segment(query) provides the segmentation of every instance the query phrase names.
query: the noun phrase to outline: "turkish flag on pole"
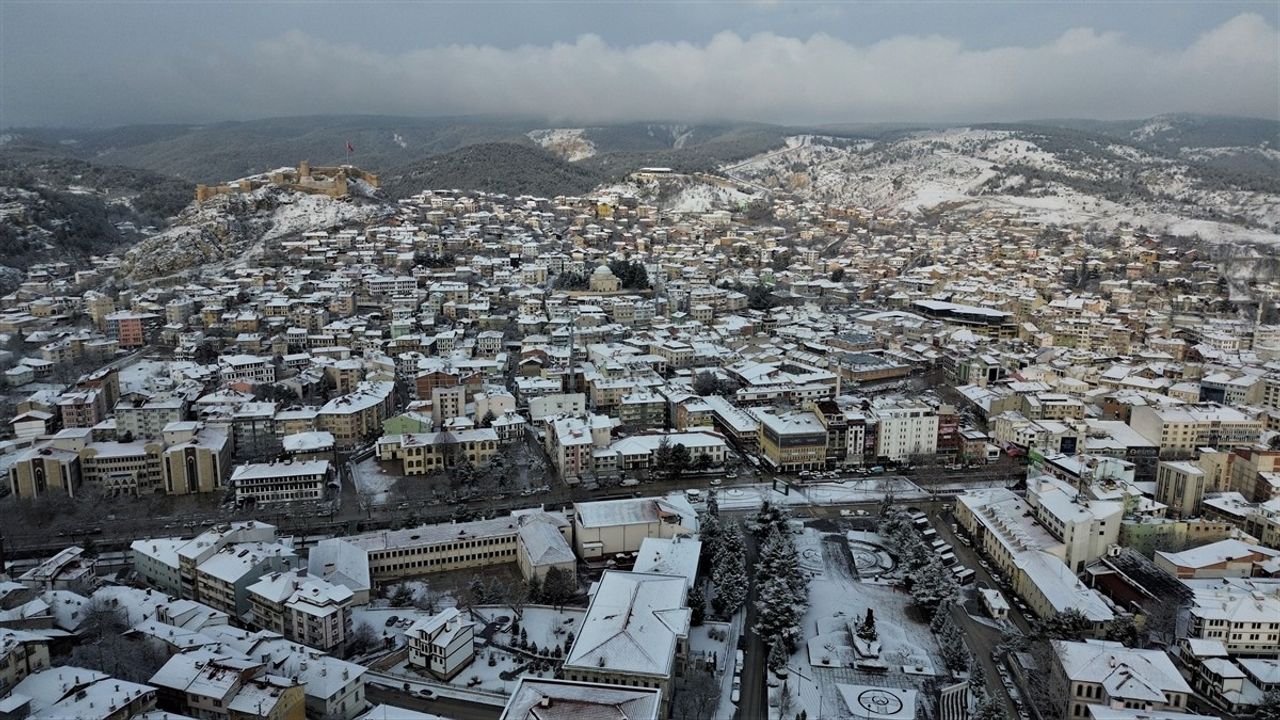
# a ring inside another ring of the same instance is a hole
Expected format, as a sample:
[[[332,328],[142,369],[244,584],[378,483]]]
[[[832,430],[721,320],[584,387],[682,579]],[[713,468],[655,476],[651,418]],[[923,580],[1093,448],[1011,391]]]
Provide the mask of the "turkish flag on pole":
[[[346,147],[348,156],[354,152],[354,148],[351,142],[349,140],[346,143]]]

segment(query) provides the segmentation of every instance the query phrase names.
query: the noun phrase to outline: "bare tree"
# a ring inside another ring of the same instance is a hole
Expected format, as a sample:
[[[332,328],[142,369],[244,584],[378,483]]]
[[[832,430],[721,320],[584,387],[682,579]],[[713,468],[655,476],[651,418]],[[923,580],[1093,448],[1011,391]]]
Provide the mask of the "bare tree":
[[[713,720],[718,704],[720,693],[719,684],[710,672],[703,670],[695,670],[687,675],[683,683],[677,688],[674,698],[674,715],[677,720]]]

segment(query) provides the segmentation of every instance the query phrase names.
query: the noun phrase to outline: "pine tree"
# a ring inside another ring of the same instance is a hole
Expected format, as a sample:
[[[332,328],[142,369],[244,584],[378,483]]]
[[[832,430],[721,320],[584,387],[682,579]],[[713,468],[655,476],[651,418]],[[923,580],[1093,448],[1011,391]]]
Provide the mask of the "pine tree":
[[[982,664],[977,658],[973,658],[970,663],[968,684],[970,694],[976,699],[980,700],[986,697],[986,686],[985,671]]]
[[[967,649],[963,635],[957,626],[950,619],[950,614],[946,613],[948,620],[944,623],[942,631],[939,635],[938,642],[945,663],[948,669],[955,671],[966,669],[972,663],[972,657]]]
[[[1051,615],[1038,623],[1037,629],[1040,634],[1051,639],[1079,641],[1085,638],[1092,630],[1092,624],[1084,614],[1073,607],[1065,611]]]
[[[971,718],[971,720],[1003,720],[1005,716],[1004,711],[999,702],[993,698],[988,698],[980,703]]]
[[[483,582],[479,577],[475,577],[469,585],[469,596],[473,605],[477,605],[485,603],[487,599],[487,592]]]
[[[701,543],[701,560],[705,567],[712,567],[720,548],[724,533],[718,514],[714,514],[708,511],[701,516],[699,522],[699,539]]]
[[[785,668],[788,660],[788,655],[781,644],[774,642],[770,648],[767,658],[767,668],[775,673]]]
[[[688,603],[691,610],[691,626],[699,626],[703,624],[705,613],[705,597],[702,588],[700,584],[695,584],[688,594]]]
[[[717,612],[723,615],[735,613],[745,601],[749,589],[745,560],[745,548],[740,525],[731,525],[723,532],[712,570],[712,579],[716,589],[716,593],[713,603]]]

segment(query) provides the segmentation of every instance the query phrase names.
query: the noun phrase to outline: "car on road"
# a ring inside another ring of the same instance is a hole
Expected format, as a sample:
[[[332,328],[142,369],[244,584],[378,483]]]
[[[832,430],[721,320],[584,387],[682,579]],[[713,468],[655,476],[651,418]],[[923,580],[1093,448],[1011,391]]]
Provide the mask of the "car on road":
[[[740,699],[740,688],[735,687],[732,691],[731,696],[731,702],[735,705],[739,703]]]
[[[426,699],[433,699],[437,696],[430,689],[426,688],[422,688],[415,693],[419,698]]]
[[[391,615],[385,622],[385,627],[391,627],[396,625],[399,620],[399,617],[395,615]]]
[[[627,478],[621,481],[620,486],[625,487],[632,487],[637,486],[641,483],[638,479],[634,478]]]
[[[718,487],[722,484],[722,480],[719,478],[711,478],[708,484],[712,487]]]
[[[731,479],[729,480],[736,479],[739,475],[735,472],[730,472],[725,475],[726,480],[727,479]]]

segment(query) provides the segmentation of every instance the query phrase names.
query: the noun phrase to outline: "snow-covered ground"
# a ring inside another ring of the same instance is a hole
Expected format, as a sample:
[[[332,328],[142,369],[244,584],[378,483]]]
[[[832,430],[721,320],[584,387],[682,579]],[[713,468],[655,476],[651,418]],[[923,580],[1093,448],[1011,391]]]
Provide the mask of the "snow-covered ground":
[[[507,630],[515,613],[506,606],[477,606],[470,611],[476,622],[476,656],[473,662],[448,683],[460,689],[511,694],[518,681],[518,676],[504,680],[501,676],[504,672],[515,673],[526,667],[532,658],[523,653],[509,651],[497,646],[512,646],[515,636]],[[559,647],[565,652],[569,633],[577,633],[586,612],[583,608],[556,608],[544,606],[526,606],[520,623],[528,642],[542,649]],[[364,622],[370,624],[379,636],[392,638],[395,647],[403,647],[407,641],[404,632],[412,623],[430,615],[417,609],[361,606],[353,610],[353,621],[357,624]],[[406,659],[385,670],[388,675],[409,680],[430,680],[408,666]],[[531,677],[553,677],[554,670],[526,670],[522,673]],[[482,636],[489,622],[498,622],[500,627],[492,635],[492,642]],[[452,599],[445,597],[438,602],[441,609],[454,605]],[[422,583],[409,583],[414,588]],[[424,585],[418,590],[427,591]]]
[[[169,362],[145,359],[141,359],[118,369],[121,395],[126,395],[132,393],[151,393],[161,389],[170,388],[174,385],[169,375]]]
[[[746,485],[723,488],[716,491],[717,502],[722,510],[747,510],[758,509],[767,498],[773,505],[831,505],[878,502],[890,493],[898,500],[918,499],[926,497],[930,494],[905,478],[898,476],[884,476],[848,481],[844,483],[824,483],[802,486],[794,486],[789,494],[774,490],[770,484]],[[671,493],[672,497],[683,497],[683,493]]]
[[[969,212],[997,209],[1048,223],[1080,224],[1111,228],[1123,223],[1181,235],[1197,234],[1209,241],[1280,242],[1280,195],[1218,186],[1216,181],[1202,182],[1197,170],[1178,160],[1119,143],[1080,144],[1087,152],[1070,145],[1058,149],[1032,132],[955,128],[915,133],[905,137],[873,143],[836,142],[817,136],[788,137],[787,147],[721,168],[732,177],[827,202],[857,205],[883,211],[919,211],[944,206]],[[1083,187],[1118,187],[1134,181],[1144,190],[1119,204],[1091,193],[1081,193],[1052,178],[1056,177],[1081,181]],[[1225,216],[1245,218],[1246,222],[1224,221]],[[1028,179],[1024,171],[1041,175]],[[1260,148],[1259,157],[1271,157]]]
[[[752,200],[752,196],[732,188],[700,182],[696,182],[682,187],[667,205],[668,212],[696,214],[723,208],[735,210]]]
[[[806,528],[796,539],[803,563],[814,574],[809,586],[809,605],[802,623],[805,641],[788,662],[787,689],[792,699],[788,719],[804,709],[810,718],[853,718],[839,692],[837,684],[922,689],[937,668],[944,667],[936,641],[928,626],[908,614],[911,602],[907,594],[892,585],[860,581],[841,548],[846,537]],[[868,609],[872,610],[878,635],[879,659],[888,669],[883,674],[863,671],[854,667],[856,656],[853,638],[845,627],[849,621],[857,622],[866,616]],[[781,687],[771,689],[771,714],[777,715],[776,704]],[[863,533],[860,538],[875,540],[875,535]]]
[[[526,134],[529,138],[544,148],[571,162],[593,157],[597,152],[596,147],[592,141],[584,136],[585,128],[553,128],[533,130]]]
[[[390,492],[401,476],[387,472],[380,464],[375,456],[371,456],[353,466],[353,478],[358,494],[371,505],[384,505],[390,502]]]

